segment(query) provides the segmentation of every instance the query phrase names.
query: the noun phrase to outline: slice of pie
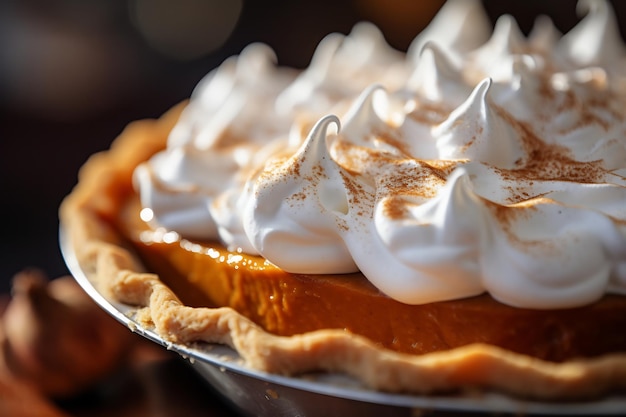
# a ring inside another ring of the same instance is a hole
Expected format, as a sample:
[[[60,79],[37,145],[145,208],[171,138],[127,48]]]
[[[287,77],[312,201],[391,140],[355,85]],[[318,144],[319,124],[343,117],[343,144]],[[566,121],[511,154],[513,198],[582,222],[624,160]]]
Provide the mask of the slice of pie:
[[[501,18],[489,40],[477,1],[448,2],[430,27],[415,40],[407,56],[391,49],[372,25],[359,24],[349,36],[331,35],[322,42],[309,68],[300,73],[272,65],[269,48],[255,44],[208,75],[189,100],[155,121],[132,122],[108,151],[93,156],[82,168],[77,186],[61,205],[61,220],[83,268],[104,293],[124,303],[145,307],[141,318],[167,340],[178,343],[201,341],[227,344],[237,350],[248,367],[288,376],[317,370],[350,374],[376,390],[426,394],[480,388],[540,399],[587,399],[626,390],[626,95],[617,57],[623,45],[610,43],[595,51],[578,45],[592,38],[613,39],[614,15],[603,1],[573,30],[561,38],[544,19],[527,39],[508,16]],[[448,25],[461,15],[463,24]]]

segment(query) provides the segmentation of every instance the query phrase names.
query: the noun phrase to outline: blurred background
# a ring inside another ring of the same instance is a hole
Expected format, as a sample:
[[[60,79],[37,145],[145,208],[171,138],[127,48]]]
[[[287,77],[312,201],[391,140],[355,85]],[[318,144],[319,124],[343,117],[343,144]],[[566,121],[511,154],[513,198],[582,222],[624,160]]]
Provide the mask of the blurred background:
[[[257,1],[247,0],[0,0],[0,220],[0,293],[8,292],[12,275],[27,267],[39,267],[53,278],[67,273],[57,243],[58,227],[57,209],[62,199],[74,186],[79,168],[92,153],[105,149],[130,120],[157,116],[188,96],[200,78],[230,55],[239,53],[250,42],[265,42],[275,50],[280,64],[302,68],[307,66],[316,44],[329,32],[348,33],[356,21],[372,21],[381,28],[391,46],[403,51],[442,5],[441,0],[324,0],[297,2],[285,0]],[[578,20],[575,0],[507,2],[484,0],[485,8],[493,19],[504,13],[515,15],[523,31],[528,32],[537,14],[548,14],[562,32],[568,31]],[[613,5],[622,25],[626,20],[626,2],[614,1]]]

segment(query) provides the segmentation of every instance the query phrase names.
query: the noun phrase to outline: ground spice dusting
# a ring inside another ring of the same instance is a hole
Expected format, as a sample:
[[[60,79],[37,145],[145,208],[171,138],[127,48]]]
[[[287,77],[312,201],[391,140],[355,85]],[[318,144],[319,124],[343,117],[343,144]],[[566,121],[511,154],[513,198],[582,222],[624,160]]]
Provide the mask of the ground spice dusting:
[[[409,197],[425,201],[436,196],[440,188],[444,186],[446,182],[446,175],[439,170],[427,164],[417,163],[392,166],[388,175],[378,181],[378,192],[384,196],[382,208],[385,215],[391,219],[400,219],[404,217],[408,214],[408,210],[407,205],[412,204],[406,200]]]
[[[526,205],[501,205],[485,199],[483,202],[493,215],[495,220],[503,227],[503,230],[511,227],[512,223],[516,221],[527,219],[530,217],[530,211],[537,209],[527,202]]]
[[[516,129],[519,134],[526,156],[525,160],[521,162],[520,167],[509,170],[502,169],[498,170],[504,179],[512,181],[517,180],[541,180],[570,181],[584,183],[592,183],[601,181],[605,174],[601,161],[584,162],[576,161],[571,157],[571,153],[566,147],[556,144],[548,144],[538,137],[529,125],[516,119],[499,106],[493,106],[500,116]]]
[[[322,164],[316,164],[316,165],[312,167],[312,171],[313,175],[316,179],[326,178],[327,176],[324,169],[321,165]]]
[[[519,237],[519,233],[514,228],[516,223],[530,220],[531,216],[538,211],[537,204],[542,203],[552,203],[552,201],[539,198],[517,204],[505,206],[484,199],[485,205],[493,216],[500,226],[500,230],[507,235],[507,240],[512,244],[525,251],[531,247],[544,253],[554,248],[554,243],[548,239],[543,239],[525,240]]]
[[[289,198],[292,200],[301,201],[302,201],[306,200],[307,196],[307,193],[303,192],[300,192],[292,194]]]
[[[474,145],[477,139],[477,135],[472,135],[460,148],[461,154],[466,153],[470,147],[471,148]]]
[[[408,143],[400,138],[394,136],[393,132],[387,131],[377,130],[379,131],[373,131],[371,135],[377,140],[390,146],[396,149],[400,152],[401,156],[407,157],[411,157],[411,152]]]
[[[610,91],[607,91],[606,94],[599,97],[593,97],[588,100],[588,104],[591,108],[605,111],[610,117],[621,122],[625,120],[625,115],[623,109],[623,101],[617,106],[611,106],[611,102],[612,103],[620,102],[619,97],[616,97],[614,93]]]
[[[251,175],[251,178],[256,178],[256,183],[274,183],[278,181],[286,181],[286,174],[293,173],[293,164],[289,161],[296,159],[292,157],[274,157],[263,166],[259,168],[257,175]],[[299,163],[296,172],[299,172]]]
[[[556,92],[552,86],[547,76],[540,73],[537,79],[538,81],[537,92],[539,96],[547,102],[553,102],[556,96]],[[552,74],[552,71],[547,72]]]
[[[598,126],[606,132],[616,123],[620,123],[624,121],[623,106],[613,107],[612,103],[619,102],[619,98],[612,92],[605,88],[605,82],[598,81],[596,76],[596,82],[588,82],[584,84],[589,87],[586,92],[584,99],[580,99],[574,90],[563,91],[561,96],[562,100],[556,109],[558,114],[572,113],[573,124],[563,127],[558,133],[562,135],[567,134],[579,129],[592,125]],[[556,94],[553,89],[552,102],[556,102]]]
[[[462,159],[456,160],[420,160],[421,164],[429,167],[433,170],[432,172],[436,174],[443,179],[447,178],[457,167],[468,162],[468,160]]]
[[[291,175],[300,177],[300,170],[302,161],[298,158],[293,158],[291,159],[291,163],[287,164],[288,170],[288,174]]]
[[[391,196],[383,201],[382,206],[383,212],[386,217],[393,220],[397,220],[405,218],[410,214],[409,209],[407,203],[403,197],[397,196]]]
[[[440,124],[448,117],[452,109],[442,103],[437,103],[417,102],[416,108],[411,112],[406,117],[419,123],[431,126]]]
[[[365,192],[363,186],[356,181],[349,175],[345,172],[341,171],[340,174],[343,178],[343,182],[347,190],[349,198],[349,203],[353,206],[358,206],[361,202],[363,196]]]

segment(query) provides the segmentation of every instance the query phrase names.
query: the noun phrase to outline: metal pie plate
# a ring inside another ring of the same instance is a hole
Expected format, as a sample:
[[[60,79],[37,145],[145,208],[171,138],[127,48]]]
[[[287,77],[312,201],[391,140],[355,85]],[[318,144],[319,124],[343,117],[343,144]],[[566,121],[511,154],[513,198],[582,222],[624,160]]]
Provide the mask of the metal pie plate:
[[[438,415],[475,415],[480,414],[517,415],[566,415],[570,416],[595,415],[624,415],[626,411],[626,396],[612,396],[597,401],[565,402],[549,402],[527,401],[492,392],[455,395],[427,396],[386,393],[371,390],[352,379],[342,375],[323,373],[289,377],[270,374],[247,368],[234,350],[226,346],[214,344],[204,344],[180,345],[167,342],[152,330],[144,327],[133,319],[136,307],[119,303],[106,297],[96,289],[89,276],[79,263],[70,242],[61,225],[60,234],[60,246],[65,262],[76,281],[98,305],[131,330],[167,349],[177,352],[220,394],[242,415],[259,416],[380,416],[391,415],[395,416]]]

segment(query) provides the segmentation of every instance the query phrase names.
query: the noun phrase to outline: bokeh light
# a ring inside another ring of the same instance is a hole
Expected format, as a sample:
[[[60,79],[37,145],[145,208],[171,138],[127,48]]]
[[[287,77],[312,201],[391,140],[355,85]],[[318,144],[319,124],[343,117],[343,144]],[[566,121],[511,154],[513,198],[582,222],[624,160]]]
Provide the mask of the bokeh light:
[[[153,48],[166,56],[177,59],[195,59],[211,52],[221,46],[228,38],[236,26],[242,7],[242,0],[133,0],[130,4],[131,18],[139,31]]]

